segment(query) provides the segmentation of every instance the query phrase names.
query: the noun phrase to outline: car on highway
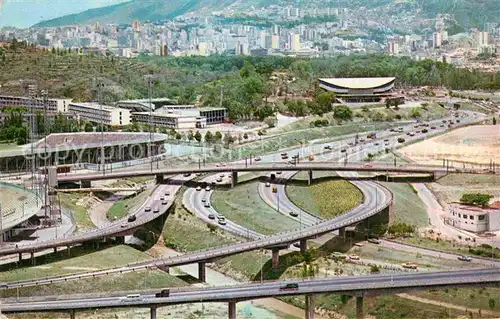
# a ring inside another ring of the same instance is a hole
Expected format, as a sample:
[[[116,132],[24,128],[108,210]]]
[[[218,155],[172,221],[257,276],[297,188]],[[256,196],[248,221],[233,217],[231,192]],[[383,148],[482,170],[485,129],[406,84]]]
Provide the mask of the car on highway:
[[[283,173],[281,171],[277,171],[276,174],[279,175]]]
[[[218,222],[220,225],[226,225],[227,223],[224,217],[223,219],[219,219]]]
[[[436,126],[432,126],[431,129],[436,129]]]
[[[376,143],[375,141],[374,146],[379,146],[380,145],[377,141]]]
[[[405,141],[405,139],[401,137],[397,139],[398,143],[404,143]]]
[[[213,185],[216,185],[216,181],[213,181],[209,184]]]
[[[268,182],[266,182],[265,185],[265,187],[270,187],[271,184]]]
[[[189,173],[184,173],[183,176],[186,177],[190,177],[191,174]]]
[[[166,197],[162,196],[160,197],[160,201],[162,201],[166,199],[164,198]]]
[[[275,187],[272,188],[272,193],[277,193],[277,188]]]
[[[299,287],[298,283],[288,283],[285,285],[280,287],[279,290],[281,291],[294,290],[298,290],[299,288]]]
[[[207,200],[206,198],[202,198],[201,202],[205,203]]]
[[[124,302],[129,302],[138,301],[142,300],[142,296],[139,294],[130,294],[126,296],[121,298],[121,301]]]
[[[196,191],[201,191],[202,187],[201,189],[201,186],[197,186],[196,189]]]
[[[162,205],[167,205],[168,203],[168,201],[164,200],[166,201],[162,201]]]
[[[368,168],[370,168],[374,166],[371,164],[364,164],[363,167]]]
[[[406,262],[401,265],[403,268],[410,269],[417,269],[418,267],[419,266],[415,264],[410,262]]]
[[[324,148],[326,150],[330,150],[333,148],[329,145],[325,145]]]
[[[165,194],[165,196],[170,196],[170,192],[168,191],[166,191]]]
[[[135,215],[130,215],[127,220],[129,222],[133,222],[137,220],[135,219],[137,219]]]
[[[426,134],[424,133],[428,133],[428,130],[427,129],[423,129],[422,132],[422,133]]]
[[[293,211],[292,211],[288,214],[293,217],[298,217],[299,215],[297,212]]]
[[[347,151],[347,149],[341,149],[341,153],[346,153]]]
[[[280,156],[285,157],[283,156],[287,156],[289,155],[285,152],[280,154],[282,155]]]
[[[144,211],[146,212],[150,212],[151,211],[151,207],[147,206],[148,207],[145,207]]]
[[[313,155],[309,155],[308,158],[309,161],[313,161],[314,160],[314,156]]]
[[[155,213],[155,214],[160,212],[159,208],[157,206],[155,209],[154,207],[153,213]]]
[[[441,126],[440,124],[440,127],[444,127],[446,126],[442,124]]]
[[[457,259],[461,261],[464,261],[469,262],[473,259],[471,257],[463,255],[460,255]]]
[[[299,157],[299,155],[297,154],[295,155],[294,156],[293,154],[292,159],[298,159]]]
[[[368,241],[370,243],[376,244],[380,244],[380,241],[376,238],[369,238]]]
[[[221,183],[223,181],[222,178],[217,178],[216,182],[219,183]]]
[[[255,156],[254,161],[259,162],[257,161],[261,161],[261,158],[260,157],[256,157]]]
[[[210,206],[210,204],[207,200],[204,204],[204,207],[209,208]]]
[[[220,174],[219,176],[220,178],[224,178],[226,176],[224,174]]]
[[[347,257],[351,260],[360,260],[360,257],[357,255],[350,255]]]
[[[206,192],[211,191],[210,185],[209,187],[208,185],[205,189],[205,191],[208,191]]]
[[[164,298],[169,297],[170,293],[170,289],[166,288],[168,289],[163,289],[159,292],[155,294],[155,297],[158,298]]]
[[[129,226],[127,224],[123,224],[122,223],[121,228],[125,228]]]
[[[222,214],[217,214],[217,218],[218,220],[223,219],[225,219],[225,216]]]
[[[209,213],[208,218],[212,220],[216,219],[215,218],[215,215],[213,213]]]

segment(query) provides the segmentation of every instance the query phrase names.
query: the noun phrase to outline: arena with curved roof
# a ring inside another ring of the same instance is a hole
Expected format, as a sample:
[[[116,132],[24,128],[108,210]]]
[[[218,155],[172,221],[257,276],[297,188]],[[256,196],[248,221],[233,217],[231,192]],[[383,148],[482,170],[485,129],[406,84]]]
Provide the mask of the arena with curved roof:
[[[319,86],[324,89],[335,93],[340,102],[346,101],[347,102],[379,102],[385,99],[402,99],[394,93],[395,77],[377,77],[375,78],[319,78]]]

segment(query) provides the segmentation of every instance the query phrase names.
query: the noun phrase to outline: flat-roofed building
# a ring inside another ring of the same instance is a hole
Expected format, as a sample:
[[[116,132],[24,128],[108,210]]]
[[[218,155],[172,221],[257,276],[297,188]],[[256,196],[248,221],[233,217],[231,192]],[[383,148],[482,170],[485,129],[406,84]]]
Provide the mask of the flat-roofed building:
[[[395,77],[381,77],[377,78],[319,78],[319,86],[324,89],[335,93],[338,98],[345,101],[354,102],[377,102],[387,98],[395,99],[396,98],[401,99],[402,97],[398,96],[393,92],[395,81]]]
[[[114,103],[116,107],[127,109],[133,112],[138,112],[149,111],[151,107],[150,106],[150,99],[136,99],[134,100],[125,100]],[[170,105],[175,103],[171,99],[167,98],[155,98],[151,100],[152,110],[156,110],[166,105]]]
[[[222,123],[225,121],[227,116],[226,109],[222,107],[204,107],[198,108],[193,105],[174,105],[170,106],[165,106],[151,114],[151,125],[156,126],[165,127],[173,129],[189,129],[204,128],[208,125]],[[133,112],[132,117],[133,121],[142,124],[149,124],[150,112]]]
[[[496,202],[485,208],[454,203],[448,206],[445,218],[445,223],[460,229],[478,233],[489,231],[496,231],[500,230],[500,202]]]
[[[33,98],[22,96],[16,96],[0,95],[0,109],[11,106],[18,107],[33,107],[38,110],[44,110],[44,102],[42,98]],[[49,98],[47,101],[47,109],[49,113],[56,113],[60,112],[63,113],[67,112],[68,105],[73,100],[69,99]]]
[[[97,103],[70,103],[68,109],[68,113],[75,115],[79,120],[89,121],[95,123],[101,123],[101,120],[105,125],[114,126],[118,126],[120,127],[128,125],[131,123],[131,114],[129,110],[110,106],[102,105],[102,114],[101,111],[101,106]]]

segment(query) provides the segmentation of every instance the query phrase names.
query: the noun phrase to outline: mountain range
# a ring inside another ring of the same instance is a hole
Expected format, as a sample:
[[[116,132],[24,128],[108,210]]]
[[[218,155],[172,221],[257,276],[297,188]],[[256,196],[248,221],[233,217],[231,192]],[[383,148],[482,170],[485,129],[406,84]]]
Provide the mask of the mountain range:
[[[35,27],[50,27],[66,25],[76,25],[87,24],[95,22],[108,23],[129,24],[132,20],[149,21],[171,19],[192,12],[201,12],[208,13],[225,9],[230,6],[238,7],[244,13],[244,6],[267,6],[271,4],[289,5],[299,5],[306,2],[306,0],[130,0],[131,1],[105,7],[87,10],[80,13],[68,15],[38,23]],[[438,13],[449,14],[455,17],[457,24],[463,27],[474,27],[483,28],[485,22],[493,22],[500,23],[500,0],[360,0],[307,0],[310,3],[317,3],[319,7],[329,6],[334,7],[340,7],[376,9],[382,10],[388,14],[393,15],[410,12],[423,18],[435,18]]]

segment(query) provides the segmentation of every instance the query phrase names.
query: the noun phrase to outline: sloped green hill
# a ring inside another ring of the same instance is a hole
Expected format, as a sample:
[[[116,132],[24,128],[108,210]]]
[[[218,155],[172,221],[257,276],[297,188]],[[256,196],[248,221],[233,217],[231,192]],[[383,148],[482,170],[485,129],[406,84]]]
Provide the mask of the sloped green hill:
[[[235,2],[235,0],[132,0],[132,1],[105,7],[87,10],[77,14],[68,15],[38,23],[33,27],[51,27],[65,25],[76,25],[87,24],[95,22],[110,23],[127,24],[134,20],[144,21],[148,20],[152,21],[166,19],[171,19],[189,12],[205,10],[216,10],[227,6]]]

